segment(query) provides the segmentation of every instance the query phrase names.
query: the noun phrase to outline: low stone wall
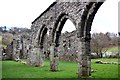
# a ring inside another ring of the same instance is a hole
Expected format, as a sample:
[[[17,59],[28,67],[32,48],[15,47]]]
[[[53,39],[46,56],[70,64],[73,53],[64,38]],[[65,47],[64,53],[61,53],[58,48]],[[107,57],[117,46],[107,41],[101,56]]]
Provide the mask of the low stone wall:
[[[101,64],[113,64],[120,65],[120,62],[105,62],[98,60],[94,63]]]
[[[65,54],[59,56],[59,58],[60,60],[69,61],[77,62],[78,60],[77,61],[78,57],[77,59],[77,54],[74,53],[74,54],[65,53]]]

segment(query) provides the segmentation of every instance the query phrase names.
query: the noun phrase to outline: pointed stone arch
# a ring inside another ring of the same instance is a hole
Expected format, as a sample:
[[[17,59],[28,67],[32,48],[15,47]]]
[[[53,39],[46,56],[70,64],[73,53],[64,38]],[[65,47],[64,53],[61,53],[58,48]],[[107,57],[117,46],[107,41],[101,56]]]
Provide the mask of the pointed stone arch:
[[[68,19],[75,25],[75,21],[71,19],[68,15],[68,14],[63,13],[61,14],[60,15],[57,19],[55,23],[55,27],[54,25],[52,33],[52,37],[53,41],[52,39],[53,43],[56,43],[56,47],[60,45],[59,44],[58,41],[59,43],[59,38],[61,34],[61,32],[63,28],[64,25]]]
[[[40,43],[40,48],[43,48],[43,45],[46,37],[45,37],[47,33],[48,30],[45,26],[42,31],[40,36],[40,40],[39,45]]]
[[[86,77],[90,76],[91,70],[91,66],[90,51],[90,47],[91,33],[90,35],[91,27],[92,23],[95,15],[99,8],[103,3],[106,0],[94,0],[94,2],[92,2],[92,0],[83,1],[75,0],[77,2],[69,2],[73,0],[68,0],[68,2],[64,2],[65,1],[60,0],[56,0],[56,2],[54,2],[52,6],[51,6],[47,9],[37,18],[31,23],[34,24],[38,24],[40,25],[44,23],[46,26],[46,28],[45,27],[40,29],[47,29],[45,28],[49,29],[50,33],[50,38],[49,38],[51,42],[50,43],[50,51],[51,55],[50,62],[50,70],[53,71],[58,71],[58,66],[59,56],[57,52],[57,48],[59,45],[59,37],[61,33],[63,26],[67,19],[70,19],[72,21],[76,28],[77,32],[77,36],[79,41],[78,44],[81,45],[77,48],[79,49],[78,52],[79,57],[78,62],[78,77]],[[41,34],[40,36],[41,40],[39,41],[42,48],[43,39],[44,41],[43,37],[46,32],[40,30]],[[34,26],[31,27],[34,28]],[[38,29],[37,27],[36,29]]]
[[[75,21],[70,18],[68,14],[62,13],[61,13],[55,22],[54,26],[52,30],[52,37],[51,50],[51,55],[50,59],[51,61],[50,66],[50,70],[53,71],[58,71],[58,66],[59,62],[58,64],[59,58],[58,50],[59,42],[59,38],[61,34],[62,28],[63,30],[64,25],[67,20],[68,19],[72,21],[74,25],[75,23]]]

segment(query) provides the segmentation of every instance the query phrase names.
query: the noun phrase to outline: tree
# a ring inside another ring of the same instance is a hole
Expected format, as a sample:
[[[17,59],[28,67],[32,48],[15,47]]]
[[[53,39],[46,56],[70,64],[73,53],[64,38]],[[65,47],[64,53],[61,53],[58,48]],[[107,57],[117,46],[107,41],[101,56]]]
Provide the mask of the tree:
[[[4,33],[2,36],[2,44],[7,45],[9,45],[13,40],[13,35],[9,33]]]
[[[97,55],[97,56],[102,58],[103,57],[103,53],[101,52],[106,52],[108,48],[108,47],[110,44],[109,43],[111,39],[109,36],[103,33],[93,33],[92,35],[91,44],[91,48],[92,52],[96,53]]]

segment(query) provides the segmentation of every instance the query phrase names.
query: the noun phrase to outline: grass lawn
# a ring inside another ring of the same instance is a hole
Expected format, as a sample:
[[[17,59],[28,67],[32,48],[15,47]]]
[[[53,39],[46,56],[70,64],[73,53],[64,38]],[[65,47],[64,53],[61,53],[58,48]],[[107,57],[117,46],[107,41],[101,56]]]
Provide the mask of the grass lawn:
[[[107,50],[107,52],[118,52],[118,47],[116,46],[114,47],[112,47]]]
[[[59,67],[59,71],[57,72],[53,72],[49,71],[49,61],[47,60],[46,59],[45,64],[43,67],[34,67],[27,65],[22,64],[14,61],[0,61],[0,63],[2,63],[3,67],[2,71],[3,69],[2,77],[5,78],[77,78],[77,72],[78,66],[76,62],[70,62],[60,61],[59,64],[60,62]],[[93,75],[90,77],[95,78],[118,78],[118,65],[110,64],[96,64],[95,61],[98,60],[98,59],[93,59],[92,60],[92,69],[97,71],[91,74]],[[100,60],[105,61],[116,62],[119,60],[117,59],[99,59]]]

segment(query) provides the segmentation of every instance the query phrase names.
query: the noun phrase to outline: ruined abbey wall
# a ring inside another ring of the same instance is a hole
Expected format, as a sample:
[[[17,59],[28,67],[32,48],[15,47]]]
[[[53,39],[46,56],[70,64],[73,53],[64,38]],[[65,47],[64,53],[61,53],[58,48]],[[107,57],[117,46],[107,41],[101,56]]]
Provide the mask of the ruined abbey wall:
[[[91,33],[90,35],[91,27],[92,23],[95,15],[100,6],[103,4],[104,0],[93,0],[95,1],[89,0],[66,0],[68,1],[62,0],[57,0],[51,4],[43,13],[32,22],[31,31],[32,29],[32,42],[33,48],[31,49],[35,58],[31,57],[32,62],[31,64],[35,66],[43,66],[43,58],[44,52],[46,47],[45,46],[46,35],[48,32],[48,37],[47,39],[49,40],[47,46],[48,48],[49,46],[50,58],[50,70],[53,71],[58,71],[59,69],[59,55],[72,53],[71,54],[78,52],[77,53],[77,57],[79,65],[78,64],[79,68],[77,68],[82,70],[80,72],[78,69],[78,77],[86,77],[90,76],[91,70],[91,65],[90,67],[91,62],[90,55],[91,51],[90,47]],[[77,36],[76,40],[74,40],[72,36],[69,37],[70,39],[63,35],[63,38],[65,38],[65,40],[61,38],[60,40],[60,37],[62,29],[67,19],[68,19],[74,24],[76,29],[76,33],[75,37]],[[76,43],[77,41],[77,45]],[[73,56],[72,54],[71,56]],[[65,59],[67,59],[66,57]],[[73,41],[75,42],[72,42]],[[75,48],[76,47],[78,48]]]
[[[70,61],[77,61],[78,56],[77,58],[78,51],[78,46],[80,46],[78,43],[77,34],[76,33],[78,32],[75,31],[71,31],[73,32],[62,33],[61,37],[60,35],[60,41],[59,39],[60,43],[58,50],[59,50],[58,53],[59,51],[59,56],[61,60]]]
[[[90,76],[91,74],[91,62],[90,55],[91,51],[90,47],[91,33],[90,35],[91,27],[92,23],[95,15],[101,5],[103,4],[104,0],[57,0],[51,4],[43,13],[32,22],[31,29],[32,31],[30,37],[30,42],[26,43],[28,41],[24,40],[26,42],[21,42],[20,38],[17,40],[13,41],[13,51],[15,54],[15,58],[19,58],[18,56],[20,52],[21,46],[20,48],[21,43],[26,47],[22,47],[26,49],[23,50],[27,50],[27,45],[29,45],[28,54],[28,64],[32,65],[33,66],[44,66],[44,55],[46,51],[49,51],[50,63],[50,71],[59,71],[59,58],[70,60],[68,59],[74,60],[78,62],[78,77],[82,77],[86,78]],[[77,30],[70,33],[68,33],[62,34],[61,32],[64,25],[67,19],[69,19],[74,25],[76,29]],[[77,56],[75,58],[75,60],[73,56]]]

